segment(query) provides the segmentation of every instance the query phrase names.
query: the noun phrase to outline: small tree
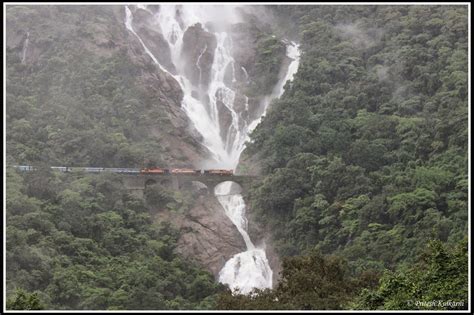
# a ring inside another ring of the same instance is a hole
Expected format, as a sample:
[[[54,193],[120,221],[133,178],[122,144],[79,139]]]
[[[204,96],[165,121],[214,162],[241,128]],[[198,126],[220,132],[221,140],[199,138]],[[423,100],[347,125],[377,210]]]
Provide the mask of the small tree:
[[[11,298],[7,299],[6,309],[13,310],[41,310],[45,309],[45,305],[41,302],[37,293],[29,293],[22,289],[17,289],[14,294]]]

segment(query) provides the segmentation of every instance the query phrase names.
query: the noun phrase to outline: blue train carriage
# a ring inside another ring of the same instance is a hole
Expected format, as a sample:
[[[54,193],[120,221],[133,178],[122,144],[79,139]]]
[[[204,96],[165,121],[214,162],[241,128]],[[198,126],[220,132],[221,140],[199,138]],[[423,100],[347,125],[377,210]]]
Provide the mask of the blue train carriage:
[[[83,168],[84,172],[91,173],[99,173],[104,171],[104,168],[98,167],[87,167]]]
[[[131,168],[133,169],[124,169],[127,170],[123,173],[127,174],[134,175],[139,175],[140,173],[140,169],[136,168]]]
[[[36,169],[32,166],[24,165],[14,165],[12,166],[20,171],[32,171]]]
[[[83,172],[88,173],[99,173],[103,171],[103,168],[99,167],[67,167],[67,172],[75,173],[79,173]]]
[[[129,168],[107,168],[103,170],[107,172],[108,172],[124,174],[139,174],[140,172],[140,170],[139,169]]]
[[[54,166],[50,168],[52,169],[50,170],[63,172],[68,172],[68,167],[57,167]]]

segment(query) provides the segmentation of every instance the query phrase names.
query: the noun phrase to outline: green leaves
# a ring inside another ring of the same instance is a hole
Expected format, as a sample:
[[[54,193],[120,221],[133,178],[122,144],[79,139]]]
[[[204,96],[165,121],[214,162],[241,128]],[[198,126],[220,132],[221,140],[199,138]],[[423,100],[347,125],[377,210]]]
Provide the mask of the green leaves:
[[[360,309],[407,310],[424,310],[428,309],[443,310],[468,309],[467,274],[467,238],[457,244],[454,248],[449,248],[438,241],[430,241],[423,255],[419,256],[419,262],[414,266],[404,271],[392,272],[387,272],[381,277],[379,287],[374,290],[364,290],[361,294],[356,308]]]
[[[21,289],[17,289],[14,294],[11,298],[7,299],[6,310],[41,310],[46,309],[44,305],[41,301],[37,293],[29,293]]]
[[[313,7],[278,6],[274,11],[284,25],[292,25],[291,30],[297,30],[303,52],[298,71],[289,90],[273,104],[262,122],[251,135],[253,141],[246,153],[258,159],[265,177],[250,195],[254,217],[271,231],[280,255],[303,255],[315,247],[325,253],[339,253],[348,259],[351,271],[357,274],[371,268],[397,270],[401,265],[411,265],[430,239],[440,240],[450,247],[462,240],[468,230],[467,178],[468,102],[466,91],[467,77],[467,12],[465,7],[434,6],[430,7],[400,6],[350,8],[333,6]],[[372,309],[383,308],[408,309],[404,300],[415,293],[409,276],[402,277],[396,272],[386,276],[385,290],[367,292],[366,305]],[[390,301],[389,294],[399,295]]]
[[[211,274],[176,256],[173,251],[180,233],[167,224],[154,225],[144,201],[128,195],[117,177],[112,175],[82,175],[75,179],[73,174],[66,176],[44,175],[43,179],[58,185],[51,195],[40,194],[41,201],[28,195],[37,193],[38,189],[25,189],[35,183],[29,175],[24,178],[18,173],[9,171],[11,198],[7,206],[9,221],[7,231],[7,282],[9,294],[9,308],[20,309],[46,308],[51,309],[178,309],[213,308],[218,287]],[[36,294],[11,292],[14,287],[19,287]],[[20,200],[33,200],[38,204],[30,207],[24,202],[19,204]],[[16,206],[23,206],[22,212]]]
[[[313,251],[306,256],[288,257],[284,259],[282,268],[281,279],[277,286],[272,290],[255,290],[255,295],[233,295],[229,292],[220,294],[218,300],[218,308],[229,310],[254,310],[258,309],[289,310],[340,310],[346,308],[348,302],[356,292],[355,290],[356,279],[349,276],[346,263],[341,257],[331,256],[324,256],[317,252]]]

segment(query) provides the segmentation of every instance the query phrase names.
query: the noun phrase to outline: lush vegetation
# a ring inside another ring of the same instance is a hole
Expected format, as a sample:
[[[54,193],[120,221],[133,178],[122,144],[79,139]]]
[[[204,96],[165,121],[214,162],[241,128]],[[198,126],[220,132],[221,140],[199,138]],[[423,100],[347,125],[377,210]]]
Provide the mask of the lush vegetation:
[[[402,270],[412,264],[430,240],[438,240],[452,247],[466,237],[468,221],[468,172],[467,31],[467,8],[459,6],[328,6],[320,7],[278,6],[275,11],[294,34],[298,34],[303,54],[298,72],[281,99],[273,103],[271,109],[252,135],[253,142],[248,148],[247,154],[257,156],[265,177],[250,195],[253,217],[271,230],[281,256],[304,255],[316,248],[324,254],[337,254],[347,259],[351,274],[357,275],[367,270],[381,271],[392,270],[395,276],[384,276],[374,295],[383,297],[372,304],[363,304],[372,307],[397,307],[383,292],[391,279],[411,276]],[[459,298],[466,295],[467,279],[460,277],[462,284],[452,288]],[[423,285],[436,279],[420,275],[416,286]],[[453,262],[461,268],[465,255]],[[401,291],[391,298],[400,299],[404,296]]]
[[[214,296],[220,288],[211,274],[173,254],[179,232],[166,224],[153,224],[148,210],[142,198],[131,196],[124,190],[120,177],[113,174],[75,176],[68,174],[50,172],[48,167],[23,176],[13,169],[7,169],[7,288],[11,294],[9,306],[14,310],[29,305],[51,309],[206,309],[214,308]],[[180,204],[181,201],[168,196],[170,204]],[[24,289],[15,293],[14,288]]]
[[[40,300],[37,293],[30,293],[26,292],[22,289],[17,289],[14,295],[14,297],[10,297],[6,302],[6,308],[10,310],[41,310],[45,309],[45,307]]]
[[[448,248],[439,241],[432,241],[428,244],[428,248],[419,258],[415,266],[394,272],[388,271],[381,277],[379,287],[374,290],[364,289],[355,307],[361,309],[380,309],[385,310],[416,309],[435,309],[440,310],[467,309],[468,303],[468,261],[467,238],[452,248]]]
[[[332,310],[343,309],[350,299],[356,296],[356,289],[361,286],[370,287],[375,283],[369,279],[379,279],[377,274],[366,274],[358,280],[349,275],[346,261],[340,257],[334,256],[324,256],[314,250],[307,256],[297,256],[285,258],[283,264],[282,278],[275,289],[262,291],[256,290],[254,295],[234,295],[229,291],[220,294],[218,300],[218,308],[228,310],[250,310],[254,309],[294,310],[328,309]]]
[[[62,174],[49,171],[47,165],[122,167],[134,167],[146,164],[162,165],[164,159],[176,159],[161,142],[161,138],[175,131],[164,108],[170,104],[156,89],[149,89],[144,83],[144,74],[155,72],[145,61],[133,59],[123,19],[123,7],[101,6],[9,6],[7,10],[7,108],[7,164],[37,165],[38,171],[24,175],[9,168],[7,172],[7,231],[7,293],[9,309],[208,309],[214,307],[213,297],[219,287],[210,273],[174,254],[178,231],[165,224],[155,225],[151,218],[152,211],[161,208],[176,211],[186,211],[190,205],[190,197],[177,192],[171,192],[158,185],[150,186],[143,198],[130,195],[125,189],[120,177]],[[28,48],[25,40],[28,31]]]
[[[252,296],[234,295],[229,291],[220,294],[218,300],[218,308],[228,310],[252,310],[256,309],[267,310],[308,310],[321,309],[334,310],[349,309],[372,310],[425,310],[429,309],[448,310],[467,309],[468,300],[467,283],[468,271],[467,238],[458,244],[454,249],[448,249],[439,241],[432,241],[427,248],[417,259],[416,265],[396,272],[387,271],[382,276],[378,273],[373,271],[364,271],[356,276],[352,276],[345,259],[337,256],[324,256],[315,251],[305,256],[284,257],[282,279],[274,290],[255,291]]]
[[[256,44],[256,57],[255,64],[249,74],[253,78],[246,92],[247,96],[258,96],[271,94],[273,88],[278,81],[278,74],[285,56],[285,45],[277,38],[269,34],[260,34]]]
[[[35,164],[40,169],[25,176],[8,167],[6,181],[7,243],[7,308],[12,309],[293,309],[467,309],[467,253],[468,198],[467,7],[456,6],[273,6],[279,29],[301,44],[302,54],[299,71],[281,99],[275,102],[255,132],[245,155],[257,157],[265,178],[249,192],[251,219],[273,232],[274,243],[283,260],[282,280],[274,290],[266,290],[254,296],[234,296],[217,284],[211,274],[173,253],[180,232],[167,225],[153,223],[150,213],[156,206],[183,213],[192,205],[193,196],[171,191],[159,184],[148,187],[143,198],[128,194],[119,177],[112,174],[74,176],[51,172],[45,165],[132,166],[162,164],[167,158],[180,159],[159,143],[162,136],[180,134],[176,142],[187,140],[172,124],[164,108],[171,106],[163,95],[143,83],[143,74],[154,72],[142,61],[132,60],[124,28],[113,7],[12,6],[8,8],[7,33],[13,36],[29,32],[32,52],[22,61],[21,45],[6,46],[7,107],[7,164]],[[258,38],[255,71],[261,76],[249,88],[249,94],[270,90],[276,80],[285,45],[267,33]],[[445,305],[429,305],[432,300],[461,303]]]
[[[17,47],[7,45],[7,129],[7,158],[10,163],[33,164],[43,162],[53,165],[121,167],[131,167],[145,165],[163,165],[163,159],[170,156],[157,133],[158,129],[161,137],[174,130],[165,109],[168,105],[156,91],[145,86],[141,77],[147,64],[140,65],[133,61],[127,49],[127,31],[116,14],[115,7],[78,6],[45,6],[9,6],[7,13],[10,37],[29,32],[29,49],[24,63],[21,59],[24,43]]]

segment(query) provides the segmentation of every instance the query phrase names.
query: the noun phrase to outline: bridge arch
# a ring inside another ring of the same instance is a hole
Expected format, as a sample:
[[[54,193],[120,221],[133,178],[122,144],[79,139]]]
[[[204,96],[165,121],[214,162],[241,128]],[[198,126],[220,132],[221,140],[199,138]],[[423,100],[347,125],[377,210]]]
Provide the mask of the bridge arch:
[[[241,194],[243,190],[242,186],[238,183],[234,181],[228,180],[219,183],[215,185],[213,191],[215,196],[216,195],[226,195]]]
[[[154,179],[150,179],[152,178],[148,179],[145,182],[145,188],[149,186],[157,184],[157,181]]]

